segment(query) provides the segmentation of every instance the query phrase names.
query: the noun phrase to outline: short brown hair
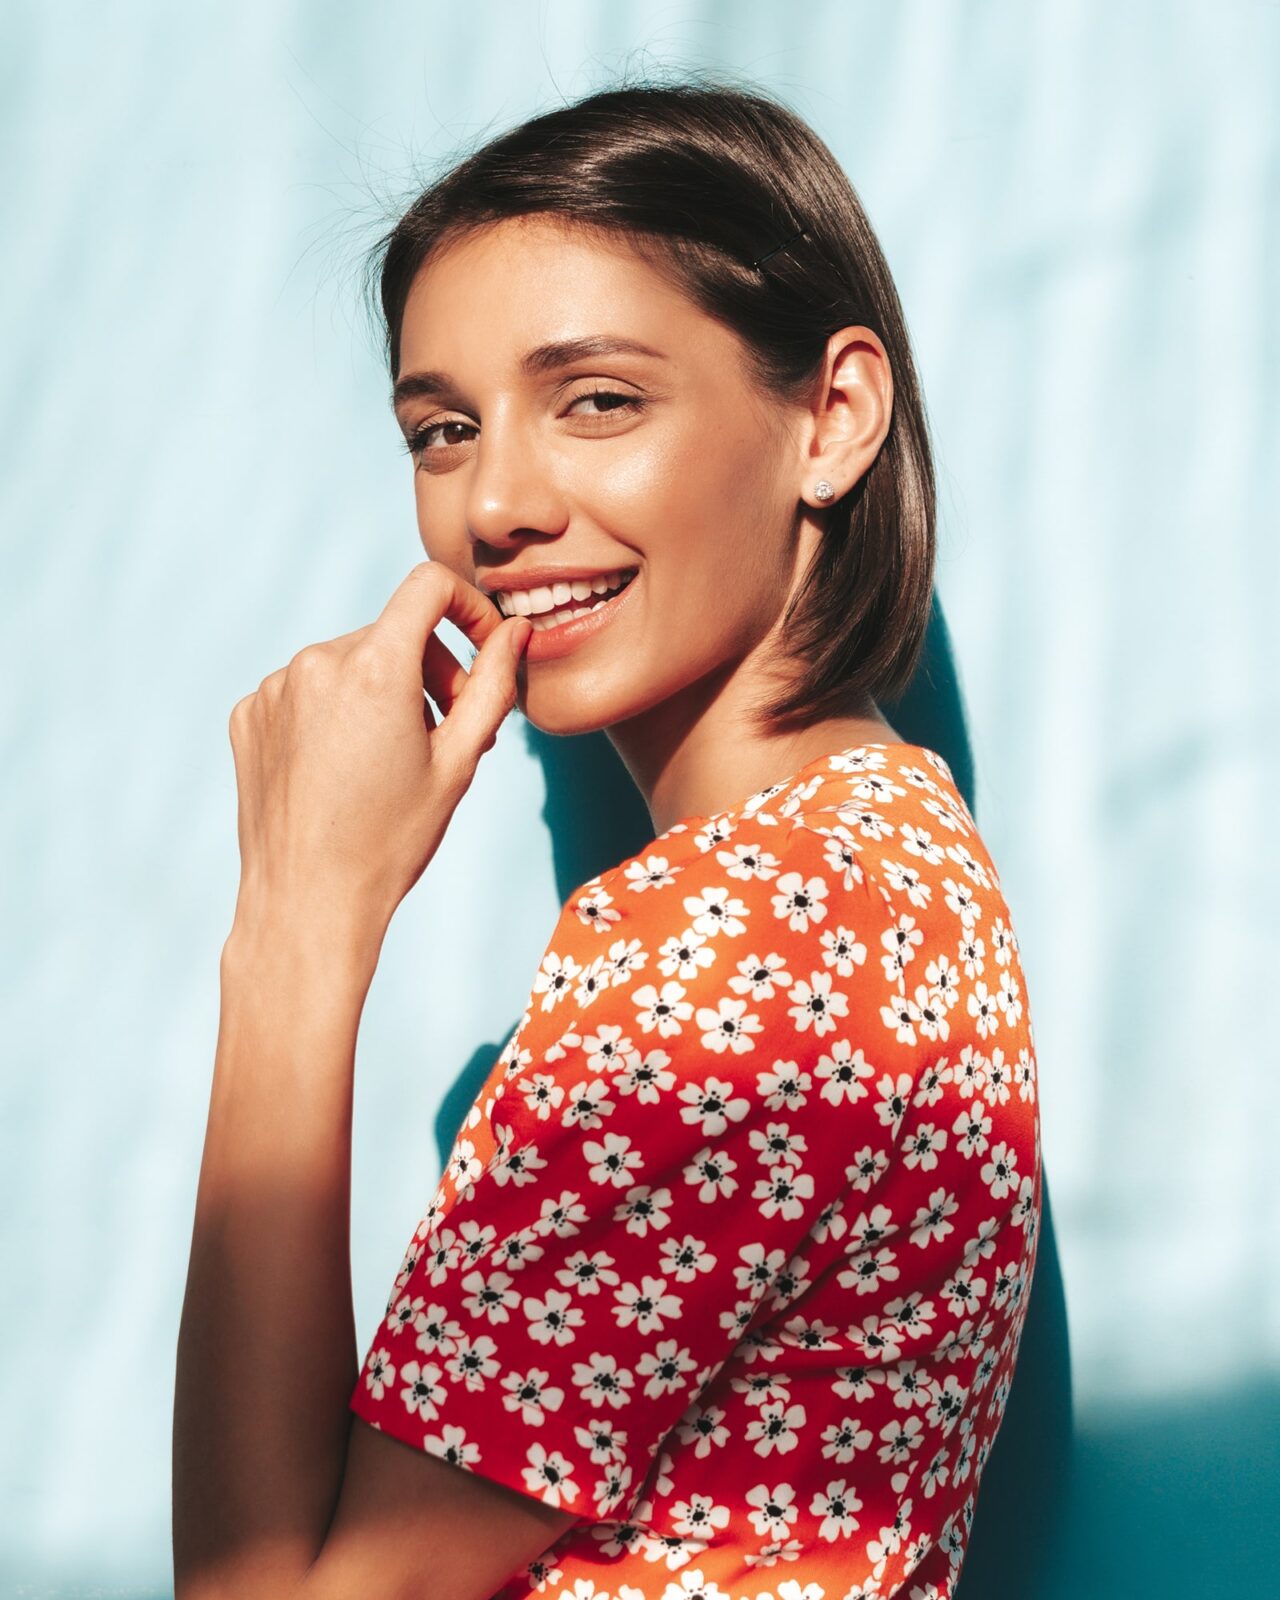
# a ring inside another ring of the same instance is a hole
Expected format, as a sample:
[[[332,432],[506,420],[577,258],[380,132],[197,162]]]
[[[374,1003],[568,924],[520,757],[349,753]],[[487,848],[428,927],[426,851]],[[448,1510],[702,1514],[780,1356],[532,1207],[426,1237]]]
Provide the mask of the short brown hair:
[[[867,325],[885,345],[894,382],[893,413],[883,447],[857,484],[827,508],[823,539],[782,623],[786,656],[801,668],[790,687],[763,712],[778,723],[809,723],[872,699],[896,699],[906,690],[923,648],[934,578],[936,494],[926,415],[901,305],[886,260],[852,185],[828,147],[801,118],[762,90],[700,72],[681,81],[620,83],[534,117],[481,145],[428,186],[373,248],[366,266],[368,291],[377,279],[391,380],[399,376],[401,322],[411,285],[430,252],[445,241],[506,218],[547,212],[578,226],[621,233],[700,308],[739,335],[762,392],[788,405],[807,401],[822,370],[829,335],[843,326]]]

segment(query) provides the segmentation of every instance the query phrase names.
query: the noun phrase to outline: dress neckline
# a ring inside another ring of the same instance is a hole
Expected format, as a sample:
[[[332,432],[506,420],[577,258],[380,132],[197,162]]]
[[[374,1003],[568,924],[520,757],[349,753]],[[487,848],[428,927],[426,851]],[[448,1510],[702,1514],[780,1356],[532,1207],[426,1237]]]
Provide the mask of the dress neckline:
[[[871,751],[917,751],[954,788],[949,766],[936,750],[910,741],[878,741],[861,743],[822,753],[789,774],[762,787],[736,803],[704,815],[690,814],[675,821],[653,839],[651,845],[685,833],[697,831],[707,823],[733,819],[756,812],[774,797],[799,786],[815,771],[824,770],[835,774],[840,769],[830,766],[832,762],[856,757]]]

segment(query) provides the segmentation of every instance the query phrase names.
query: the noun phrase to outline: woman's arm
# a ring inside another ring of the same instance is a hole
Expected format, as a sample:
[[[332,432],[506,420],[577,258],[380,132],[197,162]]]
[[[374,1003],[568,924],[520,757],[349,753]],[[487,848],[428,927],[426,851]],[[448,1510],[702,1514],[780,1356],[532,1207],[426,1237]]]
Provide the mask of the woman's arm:
[[[312,1600],[428,1596],[433,1600],[482,1600],[575,1519],[443,1460],[430,1461],[354,1419],[348,1403],[359,1374],[348,1263],[352,1083],[359,1021],[390,916],[429,861],[514,695],[515,661],[529,629],[505,627],[483,596],[429,562],[414,569],[372,626],[303,651],[236,706],[230,721],[240,800],[241,887],[221,962],[221,1015],[177,1356],[173,1454],[173,1538],[177,1600]],[[433,633],[445,614],[482,647],[468,675]],[[424,710],[423,688],[448,710],[438,727]]]
[[[334,928],[331,913],[318,909],[282,920],[249,915],[225,943],[221,966],[221,1020],[178,1349],[173,1468],[175,1591],[178,1600],[274,1600],[427,1595],[433,1600],[481,1600],[553,1541],[577,1518],[381,1435],[350,1415],[347,1402],[358,1375],[349,1264],[350,1141],[353,1067],[358,1024],[378,952],[372,930]]]

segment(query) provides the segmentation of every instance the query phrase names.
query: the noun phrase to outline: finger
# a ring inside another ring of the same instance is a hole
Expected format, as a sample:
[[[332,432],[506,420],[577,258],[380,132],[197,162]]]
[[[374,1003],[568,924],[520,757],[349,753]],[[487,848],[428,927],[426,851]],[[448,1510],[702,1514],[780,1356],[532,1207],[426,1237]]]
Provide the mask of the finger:
[[[441,638],[434,634],[427,641],[422,664],[423,687],[443,712],[449,712],[467,680],[467,672]]]
[[[486,595],[442,563],[428,560],[413,567],[391,596],[371,628],[372,633],[390,642],[396,652],[426,663],[427,642],[442,620],[448,619],[474,644],[479,647],[501,624],[503,617]]]
[[[498,728],[515,703],[518,672],[525,646],[534,629],[525,617],[503,618],[480,650],[448,716],[441,723],[436,736],[448,757],[468,773],[472,773],[482,753],[492,747]]]

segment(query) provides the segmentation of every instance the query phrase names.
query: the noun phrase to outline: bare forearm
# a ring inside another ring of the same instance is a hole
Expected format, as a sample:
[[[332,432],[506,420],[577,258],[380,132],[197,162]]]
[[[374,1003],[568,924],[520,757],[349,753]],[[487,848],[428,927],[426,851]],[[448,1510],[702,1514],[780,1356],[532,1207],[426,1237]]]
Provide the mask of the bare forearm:
[[[322,1544],[342,1480],[350,1421],[346,1403],[358,1373],[350,1277],[349,1238],[351,1097],[357,1028],[378,952],[362,931],[335,932],[330,919],[240,915],[221,962],[221,1016],[177,1356],[173,1454],[173,1535],[176,1589],[180,1597],[288,1595]]]

